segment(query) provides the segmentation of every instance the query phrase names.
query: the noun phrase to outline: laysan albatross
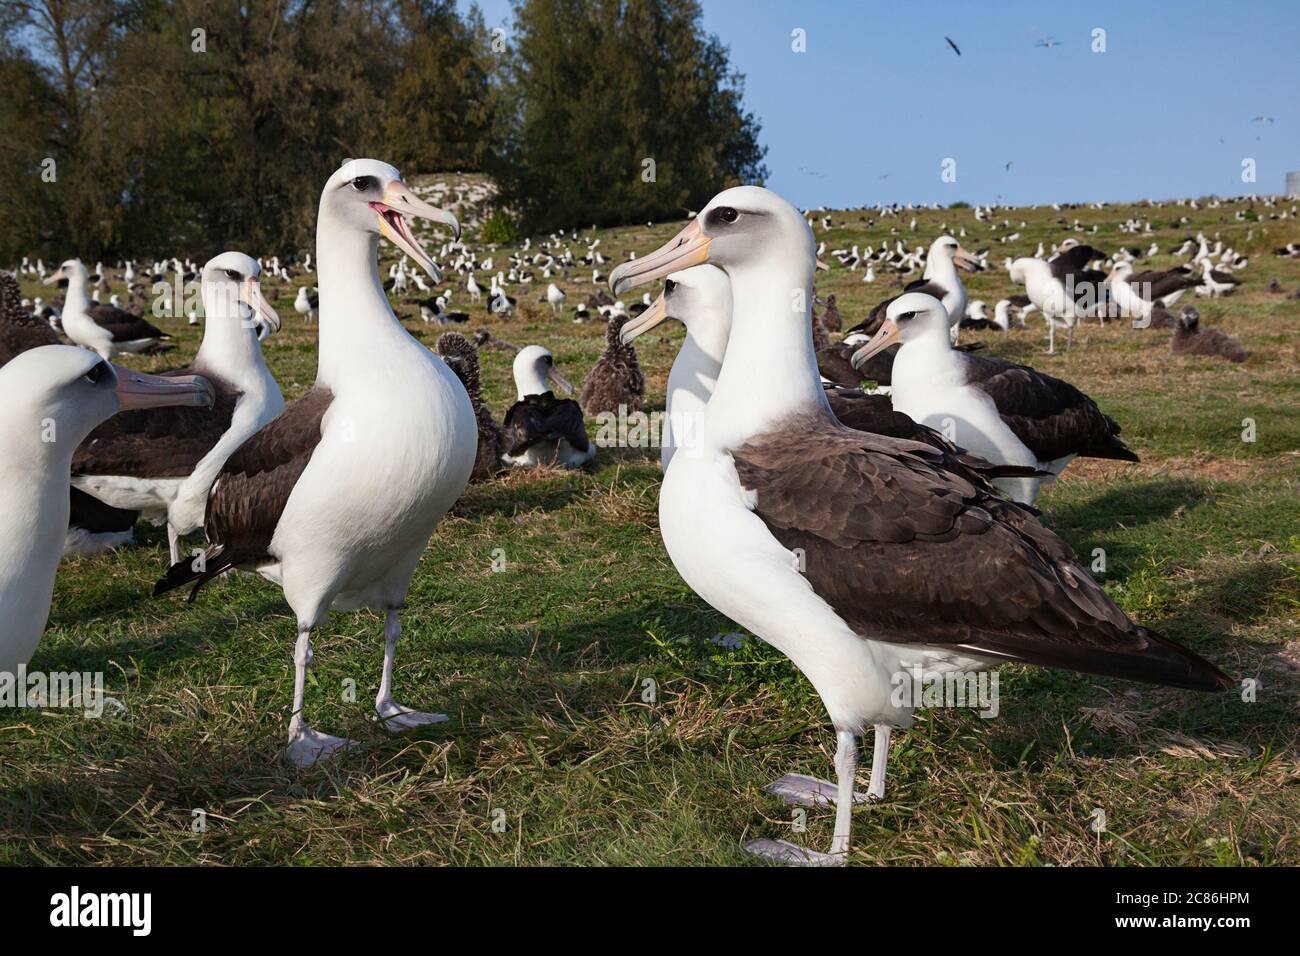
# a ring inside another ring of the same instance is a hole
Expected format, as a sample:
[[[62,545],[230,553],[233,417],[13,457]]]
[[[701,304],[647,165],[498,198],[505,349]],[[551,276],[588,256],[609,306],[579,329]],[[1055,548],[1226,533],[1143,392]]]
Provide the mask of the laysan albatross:
[[[209,489],[228,458],[240,445],[285,409],[280,388],[264,363],[258,332],[259,324],[278,330],[281,320],[260,291],[258,261],[240,252],[229,251],[212,258],[201,270],[201,294],[205,315],[204,335],[192,364],[164,375],[202,374],[216,388],[216,402],[212,410],[174,408],[117,415],[94,430],[72,458],[73,486],[114,507],[139,511],[146,519],[167,525],[171,565],[180,561],[180,538],[202,527]]]
[[[474,411],[464,387],[444,362],[404,330],[387,300],[378,271],[378,239],[383,235],[439,282],[441,272],[413,234],[405,217],[420,217],[445,224],[459,237],[456,217],[419,199],[391,165],[370,158],[345,162],[326,182],[319,203],[316,258],[320,297],[318,370],[315,386],[233,453],[217,478],[209,497],[205,529],[211,544],[202,559],[174,564],[154,593],[193,583],[194,590],[230,568],[252,569],[280,585],[297,619],[294,695],[285,758],[303,767],[346,747],[352,742],[311,729],[302,713],[312,634],[333,609],[372,608],[385,614],[383,670],[374,710],[387,729],[398,730],[444,720],[446,715],[419,713],[394,702],[392,692],[395,652],[401,631],[399,617],[414,571],[438,522],[466,487],[475,462],[477,435]]]
[[[829,856],[768,840],[752,849],[806,862],[840,862],[848,854],[859,734],[876,727],[871,793],[882,796],[890,729],[911,725],[913,705],[893,697],[894,676],[918,667],[928,674],[981,669],[1010,660],[1206,690],[1227,686],[1228,677],[1199,656],[1131,621],[1081,567],[1067,545],[1041,524],[1031,510],[997,496],[979,473],[951,454],[922,444],[846,429],[829,415],[817,373],[806,303],[812,302],[815,261],[813,232],[797,209],[767,189],[744,185],[717,194],[694,221],[658,251],[618,266],[609,279],[615,293],[707,261],[722,267],[732,280],[733,318],[726,355],[692,455],[675,455],[661,489],[659,516],[663,541],[678,572],[705,601],[790,657],[816,688],[838,733],[835,830]],[[791,304],[802,299],[804,315],[791,315]]]
[[[922,293],[907,293],[891,303],[877,335],[854,355],[853,362],[865,364],[884,350],[901,343],[892,365],[890,398],[895,410],[942,432],[954,443],[993,463],[1026,466],[1056,477],[1077,456],[1136,462],[1140,459],[1119,439],[1120,425],[1099,410],[1095,402],[1073,385],[1032,368],[995,357],[962,352],[952,348],[947,332],[949,320],[940,301]],[[1034,504],[1042,477],[1034,476],[996,478],[994,484],[1020,503]]]
[[[113,366],[89,350],[61,345],[47,345],[23,352],[0,368],[0,609],[0,672],[11,674],[30,660],[43,632],[50,608],[54,580],[69,524],[69,477],[73,451],[95,426],[118,411],[179,405],[212,405],[213,388],[199,376],[163,378]]]
[[[110,305],[93,304],[88,293],[88,272],[80,259],[69,259],[44,280],[45,285],[67,280],[66,296],[60,319],[63,332],[76,344],[94,351],[108,361],[120,353],[141,353],[154,348],[169,337],[145,319]]]
[[[518,399],[506,412],[503,424],[506,435],[505,462],[513,467],[536,467],[542,465],[557,465],[578,469],[596,456],[596,447],[587,435],[582,411],[577,402],[569,398],[557,398],[547,383],[553,383],[567,394],[572,394],[573,387],[555,368],[553,353],[541,346],[531,345],[523,348],[516,354],[512,367]]]

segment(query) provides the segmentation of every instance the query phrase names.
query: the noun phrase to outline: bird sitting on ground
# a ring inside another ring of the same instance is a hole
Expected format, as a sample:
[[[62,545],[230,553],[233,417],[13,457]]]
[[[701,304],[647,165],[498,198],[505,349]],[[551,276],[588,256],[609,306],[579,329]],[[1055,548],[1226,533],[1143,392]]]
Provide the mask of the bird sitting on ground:
[[[580,467],[596,455],[596,447],[587,436],[582,411],[578,403],[568,398],[558,400],[546,383],[552,381],[567,394],[572,394],[572,386],[555,370],[553,354],[543,346],[529,345],[520,350],[512,366],[519,400],[507,411],[503,424],[506,434],[505,462],[513,467],[532,467],[555,464],[572,468]]]
[[[1178,321],[1171,338],[1170,349],[1175,354],[1221,357],[1235,363],[1244,362],[1249,354],[1239,340],[1216,328],[1200,328],[1200,312],[1191,306],[1185,306],[1179,316]]]

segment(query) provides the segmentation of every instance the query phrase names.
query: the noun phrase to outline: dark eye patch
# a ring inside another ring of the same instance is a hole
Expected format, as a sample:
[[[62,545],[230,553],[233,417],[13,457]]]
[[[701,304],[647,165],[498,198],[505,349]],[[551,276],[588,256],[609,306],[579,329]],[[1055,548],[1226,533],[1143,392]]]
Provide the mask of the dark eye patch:
[[[666,280],[665,285],[665,294],[670,294],[674,291],[678,284],[672,280]]]
[[[85,374],[84,378],[92,384],[97,384],[107,376],[111,376],[111,372],[107,363],[101,361],[95,365]]]
[[[377,183],[376,177],[371,176],[359,176],[351,180],[351,184],[354,189],[360,192],[366,191],[375,187]]]
[[[229,279],[237,281],[242,280],[242,276],[237,270],[226,269],[228,270],[224,270],[225,274]]]

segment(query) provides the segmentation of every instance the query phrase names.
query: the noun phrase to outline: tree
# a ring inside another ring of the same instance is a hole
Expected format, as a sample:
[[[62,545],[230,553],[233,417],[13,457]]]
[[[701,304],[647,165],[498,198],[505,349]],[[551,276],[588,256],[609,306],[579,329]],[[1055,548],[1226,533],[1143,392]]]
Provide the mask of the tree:
[[[425,170],[480,170],[490,150],[495,116],[494,91],[490,80],[488,40],[480,12],[474,8],[465,20],[457,14],[455,0],[401,0],[396,7],[401,36],[395,56],[399,66],[383,99],[383,128],[388,155],[396,165]]]
[[[736,184],[760,182],[766,176],[757,120],[742,106],[743,78],[730,69],[727,51],[715,37],[704,34],[697,0],[516,0],[514,18],[516,34],[507,86],[515,107],[505,118],[503,141],[490,166],[501,186],[501,201],[517,212],[530,232],[588,223],[603,225],[683,216],[689,208],[699,208],[719,190]]]

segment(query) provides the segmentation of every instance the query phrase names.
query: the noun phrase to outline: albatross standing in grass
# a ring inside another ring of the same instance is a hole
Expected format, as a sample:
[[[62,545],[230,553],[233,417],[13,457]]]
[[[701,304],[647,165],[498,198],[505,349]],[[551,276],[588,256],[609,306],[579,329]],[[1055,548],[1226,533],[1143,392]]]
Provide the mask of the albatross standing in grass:
[[[1077,456],[1138,462],[1139,458],[1119,439],[1120,426],[1102,412],[1091,398],[1069,383],[1026,366],[993,357],[953,350],[948,334],[948,318],[939,300],[922,293],[907,293],[891,303],[878,334],[854,354],[855,367],[893,345],[901,343],[891,371],[893,409],[942,432],[954,443],[996,464],[1022,465],[1057,476]],[[1039,489],[1040,476],[996,478],[993,483],[1018,502],[1033,505]]]
[[[919,443],[850,430],[832,418],[817,373],[808,312],[790,314],[795,295],[812,303],[815,261],[812,231],[798,210],[767,189],[745,186],[724,190],[678,235],[655,253],[622,264],[610,275],[614,293],[708,261],[729,273],[733,295],[733,322],[724,360],[693,454],[675,456],[662,485],[659,514],[662,538],[676,569],[705,601],[790,657],[816,688],[837,731],[835,828],[830,854],[817,854],[774,840],[751,845],[755,851],[802,862],[842,862],[849,850],[858,735],[876,727],[871,793],[882,797],[890,728],[911,725],[913,705],[893,700],[894,676],[920,666],[928,674],[981,669],[1009,660],[1207,690],[1228,686],[1225,674],[1193,653],[1131,621],[1081,567],[1066,544],[1041,525],[1031,510],[997,496],[974,461]]]
[[[62,263],[58,269],[44,280],[45,284],[52,284],[61,280],[67,280],[67,292],[60,319],[63,331],[75,344],[91,349],[108,361],[120,353],[140,353],[155,347],[168,336],[143,318],[110,305],[93,304],[87,291],[88,273],[80,259],[71,259]]]
[[[212,387],[199,376],[161,378],[113,366],[89,350],[60,345],[46,345],[23,352],[0,368],[0,609],[0,672],[12,673],[31,659],[48,619],[54,580],[69,524],[69,479],[73,451],[94,427],[121,409],[139,409],[178,405],[212,405]]]
[[[180,561],[180,538],[202,526],[209,490],[227,459],[240,445],[285,409],[280,388],[264,363],[258,335],[259,324],[278,330],[281,320],[259,290],[260,267],[254,258],[230,250],[210,260],[201,272],[201,292],[205,314],[204,336],[194,360],[188,367],[163,374],[201,374],[215,387],[217,399],[213,410],[200,412],[185,408],[145,411],[115,416],[94,430],[72,458],[73,486],[113,507],[141,512],[147,519],[167,524],[171,565]]]
[[[459,236],[456,217],[417,198],[393,166],[369,158],[347,161],[325,184],[318,211],[317,256],[320,297],[318,374],[314,387],[230,456],[209,497],[205,528],[212,543],[201,561],[174,564],[154,593],[193,583],[194,590],[231,567],[253,569],[280,585],[297,619],[294,698],[285,756],[299,766],[309,765],[352,742],[311,729],[302,713],[312,631],[335,609],[372,608],[384,613],[384,664],[375,710],[387,728],[396,730],[444,720],[446,715],[419,713],[394,702],[392,691],[395,650],[401,632],[398,611],[404,605],[412,574],[438,522],[464,490],[474,465],[477,445],[476,417],[465,389],[445,363],[403,329],[386,298],[378,271],[378,238],[383,235],[440,281],[440,271],[414,236],[404,217],[420,217],[443,223]]]

